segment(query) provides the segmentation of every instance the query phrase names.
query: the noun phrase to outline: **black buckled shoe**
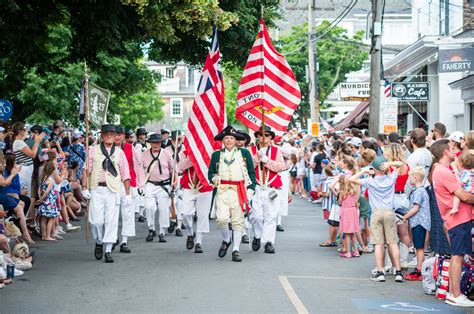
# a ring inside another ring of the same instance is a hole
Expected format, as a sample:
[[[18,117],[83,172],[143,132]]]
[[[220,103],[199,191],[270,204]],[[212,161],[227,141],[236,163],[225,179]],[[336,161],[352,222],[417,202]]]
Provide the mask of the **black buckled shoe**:
[[[280,232],[284,232],[284,227],[283,229],[282,225],[277,225],[276,230],[276,231]]]
[[[265,253],[274,254],[275,252],[275,250],[271,242],[267,242],[265,245],[265,251],[264,251]]]
[[[249,237],[247,235],[243,235],[242,238],[241,242],[245,244],[249,243]]]
[[[175,234],[176,236],[181,237],[183,236],[182,230],[179,228],[177,230],[176,228]]]
[[[152,230],[149,230],[148,236],[146,238],[146,242],[152,242],[154,238],[156,235],[156,231]]]
[[[103,257],[103,244],[97,244],[96,242],[94,253],[94,255],[97,260],[101,260]]]
[[[223,241],[218,252],[218,256],[221,258],[225,257],[225,256],[227,253],[227,251],[231,244],[231,241],[227,242]]]
[[[178,224],[174,221],[170,221],[170,224],[167,230],[170,234],[174,232],[174,230],[177,225]]]
[[[202,250],[201,244],[197,243],[195,246],[195,253],[203,253],[203,248]]]
[[[232,254],[232,261],[235,262],[242,262],[242,259],[240,255],[239,251],[235,250],[237,251],[233,251]]]
[[[186,248],[189,250],[193,249],[194,245],[194,236],[188,236],[187,239],[186,244]]]
[[[106,252],[105,255],[105,263],[114,263],[114,261],[110,252]]]
[[[159,236],[159,242],[166,243],[167,241],[164,234],[159,234],[158,238]]]
[[[254,251],[258,251],[260,249],[261,245],[260,239],[258,237],[258,239],[254,237],[253,241],[252,242],[252,248]]]
[[[126,243],[122,243],[120,246],[120,252],[123,253],[131,253],[131,251],[127,244]]]
[[[119,240],[118,237],[115,243],[114,243],[112,247],[112,251],[114,251],[117,245],[119,245]]]
[[[138,222],[143,223],[145,222],[145,217],[142,215],[140,215],[138,219]]]

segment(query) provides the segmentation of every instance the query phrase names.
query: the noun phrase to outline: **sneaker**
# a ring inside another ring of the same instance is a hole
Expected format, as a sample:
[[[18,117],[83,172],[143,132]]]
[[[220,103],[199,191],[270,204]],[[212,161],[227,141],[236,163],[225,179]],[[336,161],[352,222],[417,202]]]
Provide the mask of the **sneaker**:
[[[401,270],[397,270],[399,271],[396,271],[395,276],[395,281],[398,282],[402,282],[404,281],[403,274]]]
[[[376,275],[377,273],[378,272],[376,266],[371,272],[372,275]],[[385,275],[385,270],[382,270],[383,275]]]
[[[412,281],[422,281],[422,277],[421,272],[417,271],[415,271],[409,274],[405,275],[405,280]]]
[[[67,226],[66,224],[66,231],[69,232],[76,232],[80,230],[81,230],[81,226],[73,226],[72,224],[68,224]]]
[[[371,280],[377,282],[385,282],[385,277],[383,272],[377,271],[376,272],[376,273],[372,275]]]
[[[367,247],[366,252],[367,253],[374,253],[374,248],[370,243]]]
[[[68,232],[65,232],[65,231],[61,229],[61,230],[58,229],[56,233],[56,234],[60,235],[64,235]]]
[[[464,294],[461,294],[457,297],[452,296],[454,295],[449,294],[448,295],[446,298],[445,302],[450,305],[462,307],[474,307],[474,302],[469,300]]]

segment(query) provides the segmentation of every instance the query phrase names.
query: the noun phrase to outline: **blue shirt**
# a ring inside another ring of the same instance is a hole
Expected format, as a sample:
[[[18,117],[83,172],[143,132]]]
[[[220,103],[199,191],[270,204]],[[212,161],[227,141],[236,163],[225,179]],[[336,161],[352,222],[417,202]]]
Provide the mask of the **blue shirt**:
[[[430,231],[431,225],[430,206],[429,199],[429,195],[424,187],[418,187],[412,191],[409,197],[409,205],[411,210],[415,204],[419,205],[419,211],[409,219],[410,223],[410,227],[413,228],[420,225],[428,231]]]
[[[363,187],[368,189],[369,201],[370,206],[373,212],[374,211],[382,209],[388,210],[387,209],[393,210],[393,201],[395,189],[395,182],[398,176],[398,171],[394,171],[387,175],[371,177],[371,176],[360,180]]]
[[[20,178],[18,174],[12,179],[12,180],[10,184],[4,187],[1,187],[0,189],[0,193],[4,194],[11,193],[17,194],[20,195],[21,191]],[[3,174],[4,178],[8,178],[10,175],[10,173],[5,170]]]

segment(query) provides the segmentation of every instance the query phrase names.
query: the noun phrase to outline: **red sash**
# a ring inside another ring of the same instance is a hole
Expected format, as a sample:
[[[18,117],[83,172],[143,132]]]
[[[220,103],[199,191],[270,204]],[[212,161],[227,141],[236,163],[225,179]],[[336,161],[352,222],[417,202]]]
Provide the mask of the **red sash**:
[[[239,202],[243,212],[250,211],[250,206],[249,208],[248,201],[246,191],[245,182],[243,181],[233,181],[221,180],[219,184],[235,185],[237,186],[237,190]]]

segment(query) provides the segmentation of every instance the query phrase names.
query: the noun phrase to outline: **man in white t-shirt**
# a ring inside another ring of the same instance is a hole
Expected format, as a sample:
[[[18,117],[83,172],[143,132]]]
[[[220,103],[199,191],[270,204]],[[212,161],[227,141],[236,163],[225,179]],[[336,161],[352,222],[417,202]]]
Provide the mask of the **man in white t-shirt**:
[[[417,166],[423,167],[425,174],[423,183],[425,187],[431,185],[427,179],[432,162],[433,158],[431,152],[425,147],[426,143],[426,133],[422,128],[417,128],[412,131],[410,136],[410,140],[413,147],[413,152],[406,161],[410,169],[412,169]],[[411,187],[407,181],[407,185],[405,187],[405,192],[409,195]]]

